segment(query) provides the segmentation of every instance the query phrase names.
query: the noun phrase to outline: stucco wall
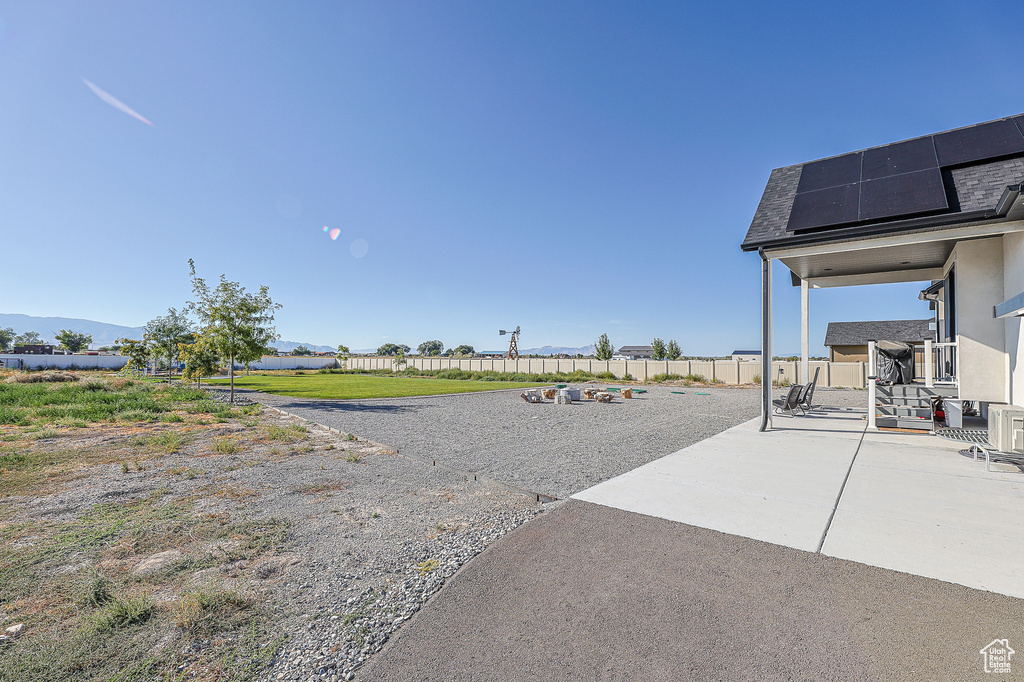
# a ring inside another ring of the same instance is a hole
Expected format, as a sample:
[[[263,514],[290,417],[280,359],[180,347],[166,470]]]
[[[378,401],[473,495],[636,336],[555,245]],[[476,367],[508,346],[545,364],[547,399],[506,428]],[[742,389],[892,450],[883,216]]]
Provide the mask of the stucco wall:
[[[1005,326],[1003,321],[993,318],[993,307],[1004,300],[1003,249],[1003,237],[958,242],[951,257],[956,267],[956,297],[957,331],[959,340],[958,357],[958,374],[960,385],[960,395],[962,399],[996,402],[1008,402],[1007,359],[1005,351]]]
[[[1004,339],[1010,378],[1009,395],[1009,402],[1016,405],[1024,406],[1024,334],[1022,334],[1022,325],[1024,318],[1012,317],[1004,320]],[[1024,233],[1019,232],[1003,235],[1003,265],[1004,281],[1003,286],[1004,300],[1016,295],[1024,291]]]

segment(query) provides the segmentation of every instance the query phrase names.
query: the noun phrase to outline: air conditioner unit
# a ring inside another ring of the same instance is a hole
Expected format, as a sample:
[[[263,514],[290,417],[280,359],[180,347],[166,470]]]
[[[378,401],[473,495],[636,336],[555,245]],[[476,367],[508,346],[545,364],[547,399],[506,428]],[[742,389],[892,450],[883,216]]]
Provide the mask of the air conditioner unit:
[[[990,445],[998,451],[1024,453],[1024,408],[1012,405],[999,404],[1001,405],[988,405],[988,437]]]

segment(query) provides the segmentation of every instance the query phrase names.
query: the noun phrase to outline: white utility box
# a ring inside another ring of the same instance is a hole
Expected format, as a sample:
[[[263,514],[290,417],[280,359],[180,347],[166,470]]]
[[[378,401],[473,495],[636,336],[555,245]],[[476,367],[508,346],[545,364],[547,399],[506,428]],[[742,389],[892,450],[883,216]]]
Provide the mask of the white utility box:
[[[1010,453],[1024,453],[1024,408],[1013,405],[999,405],[991,404],[988,408],[988,437],[990,445],[998,451]]]

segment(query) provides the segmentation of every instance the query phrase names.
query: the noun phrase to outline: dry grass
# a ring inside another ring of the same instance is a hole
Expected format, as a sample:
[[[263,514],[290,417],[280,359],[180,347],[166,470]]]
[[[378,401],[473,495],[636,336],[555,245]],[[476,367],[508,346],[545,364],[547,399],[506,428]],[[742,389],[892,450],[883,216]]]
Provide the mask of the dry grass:
[[[4,383],[51,383],[74,382],[79,380],[80,376],[72,372],[58,371],[43,371],[41,372],[24,372],[12,373],[4,378]]]
[[[28,632],[14,644],[0,648],[0,679],[252,679],[276,650],[280,640],[270,634],[272,619],[259,600],[228,585],[196,589],[193,575],[232,562],[249,563],[286,546],[290,526],[282,520],[261,518],[253,503],[259,494],[249,487],[231,483],[203,484],[211,475],[188,462],[228,442],[240,449],[242,444],[225,434],[246,428],[236,420],[245,414],[211,402],[174,404],[174,391],[163,394],[169,408],[203,417],[208,423],[102,422],[81,420],[69,426],[28,424],[0,427],[0,609],[5,623],[26,622]],[[108,501],[92,492],[94,502],[66,508],[51,497],[75,481],[86,481],[81,490],[126,489],[115,481],[130,476],[129,496]],[[131,572],[144,558],[169,549],[180,550],[182,558],[162,570],[138,578]],[[137,390],[131,382],[102,381],[92,390],[77,382],[82,395]],[[210,423],[218,412],[226,424]],[[180,483],[195,478],[198,485]],[[213,552],[209,546],[230,548]]]

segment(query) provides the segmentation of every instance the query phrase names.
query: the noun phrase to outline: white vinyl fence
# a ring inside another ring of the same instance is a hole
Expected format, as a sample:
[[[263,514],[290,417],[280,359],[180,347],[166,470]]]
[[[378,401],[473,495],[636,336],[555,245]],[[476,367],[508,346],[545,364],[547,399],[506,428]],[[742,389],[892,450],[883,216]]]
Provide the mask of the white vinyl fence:
[[[65,355],[38,355],[0,354],[0,362],[6,368],[37,369],[67,369],[72,370],[97,369],[120,370],[128,363],[128,358],[121,356]]]
[[[3,367],[19,369],[67,369],[71,370],[102,369],[118,371],[128,364],[128,357],[113,355],[104,356],[82,355],[38,355],[0,354],[0,361]],[[294,356],[272,357],[268,356],[250,365],[251,369],[310,369],[315,370],[325,367],[338,367],[338,360],[333,357],[303,356]],[[244,365],[236,363],[236,369],[245,369]]]
[[[699,375],[710,381],[716,379],[726,384],[750,384],[760,377],[762,363],[726,360],[706,361],[685,360],[669,361],[639,360],[618,360],[523,358],[517,360],[472,358],[466,359],[436,357],[426,358],[407,358],[407,367],[430,370],[459,369],[470,371],[485,371],[531,373],[571,372],[581,370],[593,373],[611,372],[616,378],[623,378],[627,373],[635,379],[644,380],[657,374]],[[811,378],[818,369],[818,386],[864,388],[866,384],[866,363],[814,361],[810,363]],[[350,357],[344,362],[349,369],[393,369],[393,357]],[[799,362],[774,361],[772,380],[798,382]]]

